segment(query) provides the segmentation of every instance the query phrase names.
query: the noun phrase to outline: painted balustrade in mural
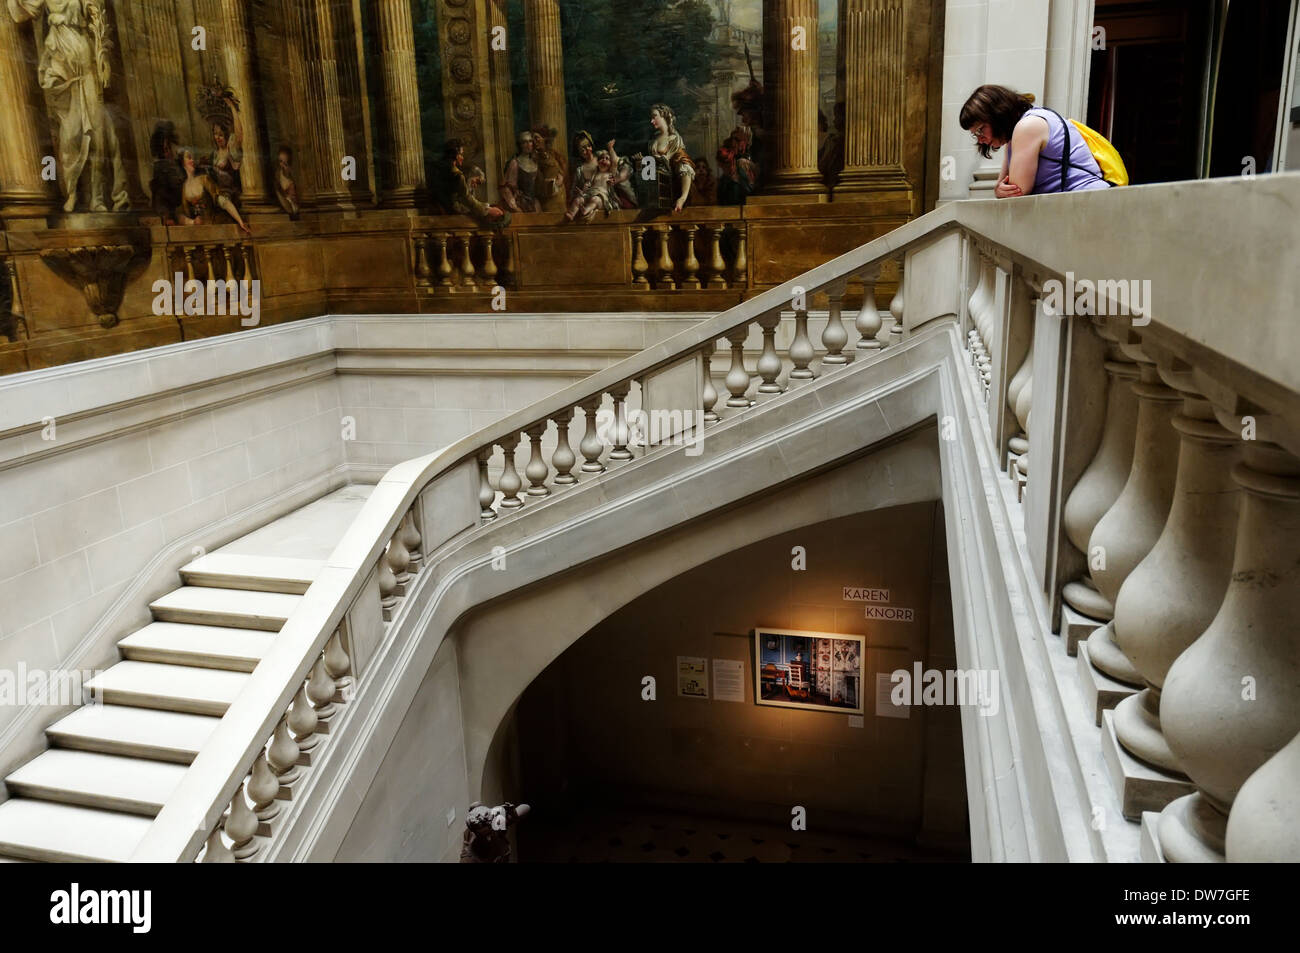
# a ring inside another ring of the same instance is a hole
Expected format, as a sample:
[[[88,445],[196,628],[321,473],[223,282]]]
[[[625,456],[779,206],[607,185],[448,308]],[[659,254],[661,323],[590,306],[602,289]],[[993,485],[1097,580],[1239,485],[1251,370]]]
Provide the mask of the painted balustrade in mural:
[[[749,286],[748,250],[748,227],[746,222],[697,220],[683,223],[666,222],[638,223],[627,225],[632,252],[629,283],[636,289],[662,291],[687,291],[744,289]]]

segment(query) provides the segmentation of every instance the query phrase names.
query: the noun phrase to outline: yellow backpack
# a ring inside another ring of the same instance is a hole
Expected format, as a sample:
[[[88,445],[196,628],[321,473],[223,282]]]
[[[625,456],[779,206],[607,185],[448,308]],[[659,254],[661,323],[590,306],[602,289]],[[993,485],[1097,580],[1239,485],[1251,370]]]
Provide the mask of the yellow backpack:
[[[1125,186],[1129,184],[1129,177],[1121,156],[1112,143],[1099,133],[1077,120],[1066,121],[1061,115],[1053,110],[1049,110],[1061,120],[1065,131],[1064,154],[1062,164],[1062,191],[1064,191],[1069,169],[1071,165],[1069,158],[1072,150],[1070,131],[1071,124],[1076,129],[1099,166],[1103,180],[1113,187]]]

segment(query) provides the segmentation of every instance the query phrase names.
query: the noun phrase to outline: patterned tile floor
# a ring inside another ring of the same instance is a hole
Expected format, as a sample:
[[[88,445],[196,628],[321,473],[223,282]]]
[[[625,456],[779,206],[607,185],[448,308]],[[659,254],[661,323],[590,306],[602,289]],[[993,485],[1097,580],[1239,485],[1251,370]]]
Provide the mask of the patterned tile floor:
[[[536,811],[521,824],[517,834],[519,862],[562,863],[833,863],[968,862],[970,857],[947,852],[925,851],[910,845],[854,835],[835,835],[793,831],[762,823],[617,807],[608,809],[591,808],[572,814],[570,819],[546,818]]]

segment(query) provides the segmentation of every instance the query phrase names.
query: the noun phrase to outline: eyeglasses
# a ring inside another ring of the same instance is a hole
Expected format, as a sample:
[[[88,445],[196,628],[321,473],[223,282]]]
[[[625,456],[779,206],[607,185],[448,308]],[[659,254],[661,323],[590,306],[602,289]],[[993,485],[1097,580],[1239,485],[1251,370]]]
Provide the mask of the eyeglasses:
[[[970,131],[974,141],[978,142],[985,133],[984,131],[988,126],[988,122],[984,122],[978,124],[972,129]]]

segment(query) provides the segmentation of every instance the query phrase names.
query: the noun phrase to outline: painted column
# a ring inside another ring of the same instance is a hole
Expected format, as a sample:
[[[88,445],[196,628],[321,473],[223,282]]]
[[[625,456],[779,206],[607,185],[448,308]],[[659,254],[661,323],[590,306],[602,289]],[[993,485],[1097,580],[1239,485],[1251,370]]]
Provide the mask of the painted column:
[[[515,147],[517,132],[514,119],[509,55],[509,48],[513,43],[521,42],[523,38],[510,37],[507,32],[507,0],[487,0],[489,37],[488,50],[489,73],[491,88],[492,123],[494,127],[497,153],[503,167]],[[557,141],[556,148],[567,156],[569,147],[567,140]],[[498,28],[505,39],[505,49],[500,49],[496,39]]]
[[[384,149],[386,156],[382,204],[391,207],[413,208],[424,189],[424,158],[413,31],[409,3],[405,0],[373,0],[375,36],[380,50],[382,85],[382,111],[385,121]]]
[[[243,204],[250,211],[263,211],[279,207],[270,189],[269,165],[260,126],[259,106],[261,93],[254,79],[252,38],[250,33],[246,0],[220,0],[221,36],[221,51],[227,81],[233,88],[240,105],[239,116],[243,132],[243,159],[239,169]]]
[[[844,167],[836,186],[836,194],[890,187],[908,187],[903,165],[905,56],[904,0],[841,0],[841,21],[840,48],[843,56],[846,120],[844,134]]]
[[[25,31],[4,9],[0,7],[0,100],[6,104],[0,111],[0,217],[7,219],[44,217],[53,211],[56,201],[52,183],[41,180],[42,158],[51,152],[43,114],[41,93],[37,85],[35,49],[24,36]]]
[[[543,125],[556,129],[555,149],[567,157],[568,147],[561,24],[558,0],[525,0],[525,6],[530,89],[530,117],[534,126]],[[501,148],[506,148],[515,137],[511,136]]]
[[[818,55],[818,0],[763,0],[765,35],[771,31],[770,52],[776,73],[775,84],[765,82],[767,93],[773,105],[774,127],[764,145],[769,164],[765,194],[821,196],[826,190],[817,166],[818,145],[819,60]]]

